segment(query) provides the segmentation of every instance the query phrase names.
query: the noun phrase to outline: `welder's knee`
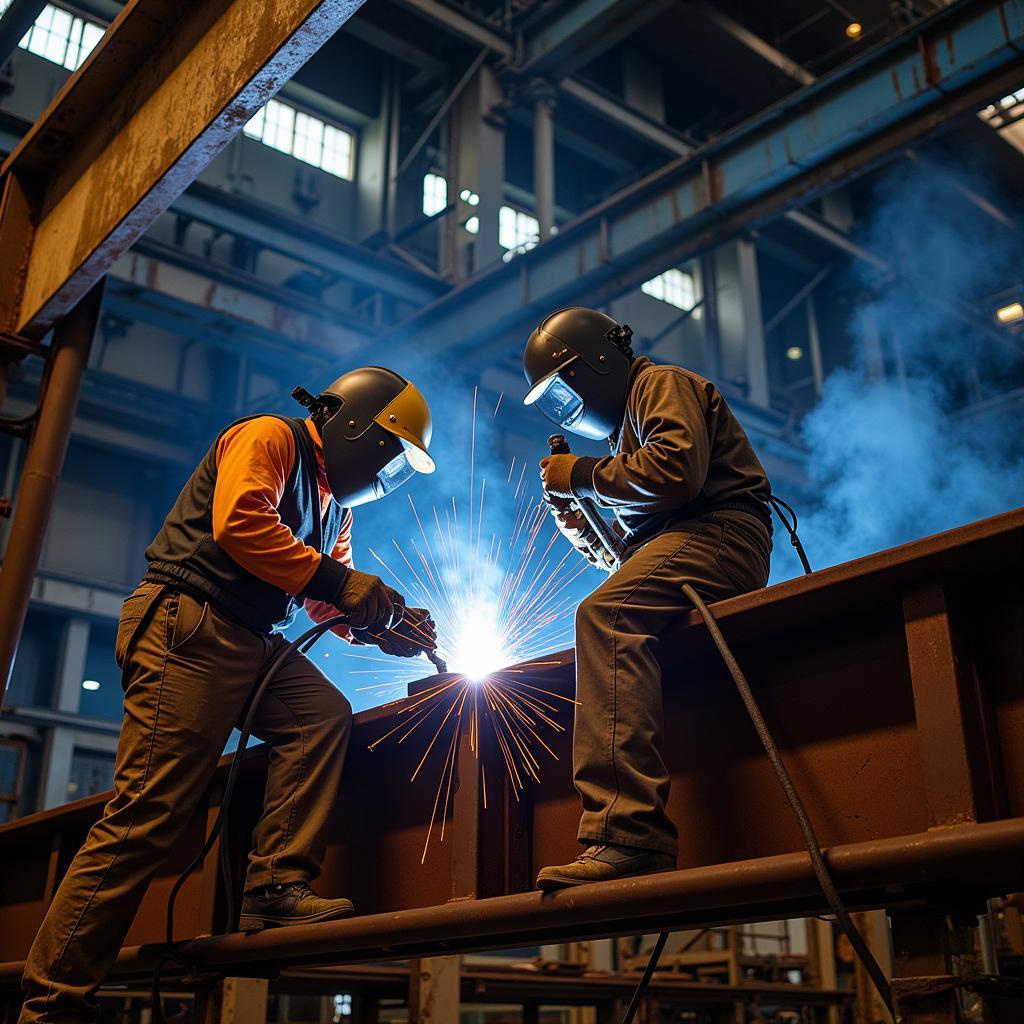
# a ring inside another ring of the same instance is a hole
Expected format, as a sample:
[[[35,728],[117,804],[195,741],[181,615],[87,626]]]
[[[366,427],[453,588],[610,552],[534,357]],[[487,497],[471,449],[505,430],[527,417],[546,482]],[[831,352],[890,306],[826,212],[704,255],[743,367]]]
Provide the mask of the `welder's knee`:
[[[601,592],[600,587],[581,601],[577,608],[576,617],[576,628],[577,636],[595,631],[605,631],[611,627],[614,619],[615,607]]]

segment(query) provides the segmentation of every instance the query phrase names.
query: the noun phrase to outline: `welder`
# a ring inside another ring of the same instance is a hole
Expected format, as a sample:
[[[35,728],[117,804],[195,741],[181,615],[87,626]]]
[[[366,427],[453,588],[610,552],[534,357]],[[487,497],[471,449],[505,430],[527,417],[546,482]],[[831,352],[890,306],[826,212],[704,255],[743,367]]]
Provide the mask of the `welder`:
[[[384,652],[406,658],[436,649],[435,628],[426,609],[406,609],[403,596],[352,565],[352,508],[383,497],[417,474],[435,470],[428,453],[432,417],[424,397],[411,382],[387,368],[365,367],[344,374],[317,396],[298,387],[292,395],[310,411],[307,418],[267,415],[244,418],[223,430],[191,475],[146,553],[148,572],[123,606],[114,653],[122,671],[125,713],[117,751],[113,796],[72,862],[55,896],[27,959],[23,982],[27,995],[20,1021],[83,1022],[95,1019],[95,991],[110,970],[150,880],[192,818],[236,722],[244,715],[256,681],[288,644],[281,631],[302,604],[314,621],[344,613],[351,628],[334,627],[347,641],[375,644]],[[333,920],[355,912],[349,899],[319,897],[309,885],[319,872],[350,733],[352,707],[340,691],[302,653],[291,653],[258,704],[254,734],[269,744],[268,773],[262,815],[254,831],[241,914],[243,929]]]
[[[525,399],[559,427],[590,440],[607,442],[610,454],[600,457],[553,454],[540,461],[544,493],[554,505],[585,498],[611,513],[626,550],[620,565],[578,607],[575,632],[577,689],[573,751],[575,785],[584,806],[577,836],[584,850],[573,863],[542,868],[536,883],[545,890],[671,869],[676,865],[677,832],[665,809],[671,780],[666,766],[659,636],[688,609],[680,587],[688,582],[705,601],[716,601],[761,587],[767,582],[772,541],[768,479],[743,429],[717,386],[692,371],[632,355],[630,328],[597,311],[576,306],[549,314],[528,338],[523,362],[529,390]],[[585,520],[561,513],[558,526],[580,550],[591,552]]]

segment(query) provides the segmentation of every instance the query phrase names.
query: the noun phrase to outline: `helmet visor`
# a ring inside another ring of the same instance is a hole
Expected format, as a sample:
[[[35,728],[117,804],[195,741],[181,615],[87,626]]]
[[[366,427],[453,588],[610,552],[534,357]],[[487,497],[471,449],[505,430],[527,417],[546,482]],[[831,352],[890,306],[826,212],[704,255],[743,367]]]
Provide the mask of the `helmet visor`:
[[[585,404],[579,394],[563,380],[559,374],[555,373],[539,384],[527,397],[527,403],[536,405],[538,409],[549,421],[570,430],[582,417],[585,411]]]
[[[373,487],[376,497],[379,498],[396,490],[415,475],[417,471],[410,459],[408,450],[404,448],[401,453],[389,461],[377,474]]]

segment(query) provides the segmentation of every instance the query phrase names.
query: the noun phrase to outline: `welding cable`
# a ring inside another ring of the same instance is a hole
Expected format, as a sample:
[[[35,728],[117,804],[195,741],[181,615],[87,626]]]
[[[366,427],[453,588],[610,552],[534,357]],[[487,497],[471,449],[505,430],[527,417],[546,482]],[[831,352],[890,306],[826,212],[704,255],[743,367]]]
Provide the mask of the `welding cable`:
[[[734,681],[753,724],[798,822],[819,885],[834,916],[866,970],[891,1015],[896,1019],[889,982],[871,951],[855,926],[841,898],[822,855],[820,846],[806,811],[748,683],[738,663],[708,607],[690,584],[686,583],[681,589],[701,616],[720,655]]]
[[[790,542],[796,551],[802,565],[805,574],[811,574],[812,570],[804,548],[797,534],[798,521],[796,512],[788,503],[774,495],[770,495],[769,500],[777,516],[790,536]]]

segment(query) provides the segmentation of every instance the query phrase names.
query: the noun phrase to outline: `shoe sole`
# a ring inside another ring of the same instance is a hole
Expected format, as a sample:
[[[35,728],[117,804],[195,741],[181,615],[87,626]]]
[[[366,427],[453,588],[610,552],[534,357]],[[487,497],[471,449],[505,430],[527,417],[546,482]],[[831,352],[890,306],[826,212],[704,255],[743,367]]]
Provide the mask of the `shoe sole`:
[[[650,874],[656,874],[676,870],[675,866],[646,870],[642,870],[622,873],[606,879],[580,879],[565,875],[548,875],[537,879],[536,884],[538,889],[543,892],[551,892],[566,888],[594,884],[628,878],[639,877]]]
[[[239,919],[239,930],[248,932],[257,931],[270,927],[283,927],[323,922],[344,919],[355,915],[355,907],[322,912],[318,914],[301,917],[292,917],[284,918],[265,915],[242,914]]]

